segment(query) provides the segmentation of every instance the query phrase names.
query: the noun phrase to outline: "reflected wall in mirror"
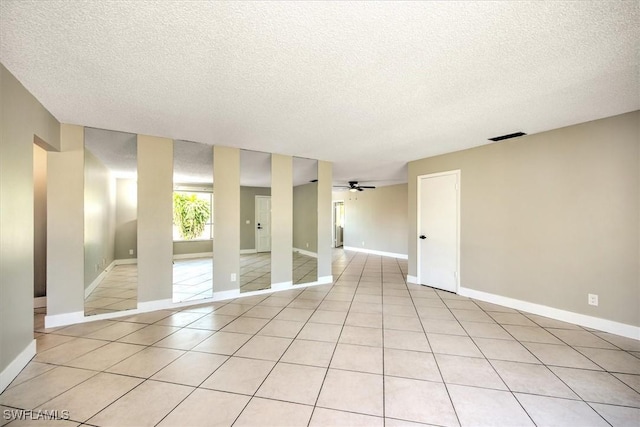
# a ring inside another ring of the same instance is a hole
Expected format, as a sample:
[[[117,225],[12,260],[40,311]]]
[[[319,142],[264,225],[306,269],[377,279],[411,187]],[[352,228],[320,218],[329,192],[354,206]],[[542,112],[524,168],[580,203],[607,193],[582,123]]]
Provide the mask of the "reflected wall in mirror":
[[[137,308],[137,148],[136,135],[126,133],[90,128],[85,128],[84,173],[84,277],[85,315],[93,315]]]
[[[271,285],[271,154],[253,151],[241,150],[240,157],[240,291],[245,292],[266,289],[270,289]]]
[[[293,276],[293,284],[306,284],[316,282],[318,278],[317,271],[318,207],[317,160],[295,157],[293,161]]]
[[[173,205],[173,302],[190,301],[213,297],[213,197],[213,146],[186,141],[176,140],[174,144],[174,163],[173,180],[174,184]]]

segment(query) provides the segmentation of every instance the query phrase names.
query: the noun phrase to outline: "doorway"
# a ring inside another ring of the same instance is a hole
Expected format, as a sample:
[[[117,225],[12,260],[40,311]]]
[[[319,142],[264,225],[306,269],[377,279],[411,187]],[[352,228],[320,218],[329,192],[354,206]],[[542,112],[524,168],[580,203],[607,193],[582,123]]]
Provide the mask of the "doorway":
[[[338,248],[343,247],[344,241],[344,201],[334,201],[333,204],[334,205],[333,212],[333,236],[334,248]]]
[[[256,252],[271,252],[271,196],[255,196],[255,215],[256,233],[255,237],[256,243]]]
[[[460,175],[460,170],[427,175],[418,177],[418,224],[417,249],[418,283],[451,292],[457,293],[459,285],[459,257]]]

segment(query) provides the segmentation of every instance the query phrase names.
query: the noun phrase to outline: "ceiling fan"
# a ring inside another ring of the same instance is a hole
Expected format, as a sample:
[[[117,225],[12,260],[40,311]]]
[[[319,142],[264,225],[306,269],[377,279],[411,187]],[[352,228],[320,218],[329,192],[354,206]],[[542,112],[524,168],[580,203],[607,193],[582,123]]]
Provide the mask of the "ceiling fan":
[[[351,192],[365,191],[363,190],[365,189],[374,189],[377,187],[373,186],[363,186],[358,183],[358,181],[349,181],[347,186],[339,186],[339,188],[346,188]]]

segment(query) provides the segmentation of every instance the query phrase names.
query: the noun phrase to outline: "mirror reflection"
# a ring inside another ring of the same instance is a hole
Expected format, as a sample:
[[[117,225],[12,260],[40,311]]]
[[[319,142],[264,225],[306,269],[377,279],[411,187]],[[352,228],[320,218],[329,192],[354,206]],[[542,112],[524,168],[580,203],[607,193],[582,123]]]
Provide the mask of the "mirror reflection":
[[[240,292],[247,292],[271,288],[271,154],[253,151],[241,150],[240,157]]]
[[[213,294],[213,175],[213,146],[186,141],[176,140],[174,144],[173,238],[173,302],[190,301],[207,298],[212,298]]]
[[[137,308],[137,148],[136,135],[99,129],[85,128],[84,170],[84,264],[85,315],[93,315]]]
[[[318,222],[317,213],[318,209],[317,166],[317,160],[293,157],[293,164],[293,285],[317,282],[317,252]]]

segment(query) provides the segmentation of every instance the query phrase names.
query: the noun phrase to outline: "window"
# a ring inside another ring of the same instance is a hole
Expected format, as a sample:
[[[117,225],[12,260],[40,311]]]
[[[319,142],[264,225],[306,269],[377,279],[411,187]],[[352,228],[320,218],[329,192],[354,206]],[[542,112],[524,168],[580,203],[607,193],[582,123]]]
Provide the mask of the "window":
[[[173,241],[188,241],[213,239],[213,193],[204,191],[174,191],[174,213],[173,236]],[[190,201],[194,200],[201,201],[208,206],[209,215],[205,222],[203,230],[200,234],[191,238],[185,238],[180,232],[180,227],[175,222],[176,196],[184,200]]]

